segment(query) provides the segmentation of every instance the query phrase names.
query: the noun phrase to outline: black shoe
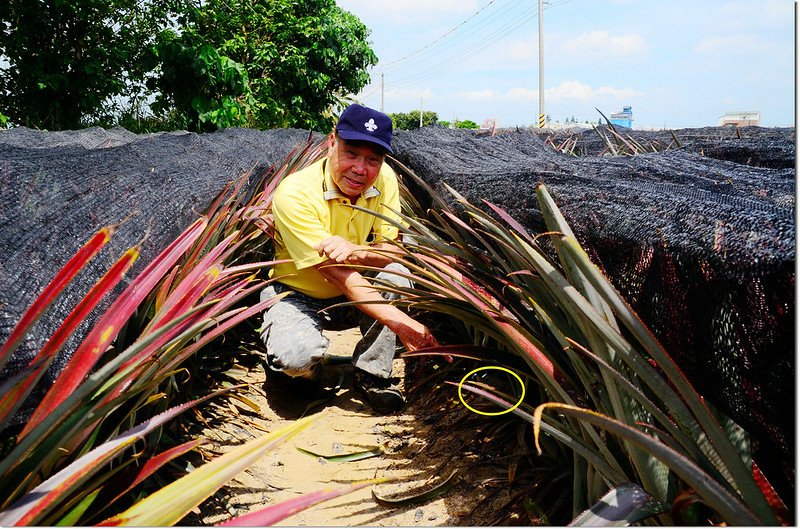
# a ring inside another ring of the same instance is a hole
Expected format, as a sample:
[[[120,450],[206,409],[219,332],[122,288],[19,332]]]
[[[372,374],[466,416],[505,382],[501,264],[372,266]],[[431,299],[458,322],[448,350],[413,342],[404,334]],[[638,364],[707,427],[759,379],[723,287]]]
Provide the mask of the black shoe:
[[[391,384],[391,379],[384,379],[371,374],[356,368],[355,375],[355,387],[366,395],[371,407],[377,412],[383,415],[391,413],[400,410],[405,404],[405,400],[402,394],[398,388]]]
[[[321,387],[321,377],[318,369],[315,378],[296,377],[292,377],[280,371],[275,371],[268,366],[266,369],[266,379],[265,386],[271,386],[287,393],[291,393],[298,397],[311,398],[315,397],[319,394]]]

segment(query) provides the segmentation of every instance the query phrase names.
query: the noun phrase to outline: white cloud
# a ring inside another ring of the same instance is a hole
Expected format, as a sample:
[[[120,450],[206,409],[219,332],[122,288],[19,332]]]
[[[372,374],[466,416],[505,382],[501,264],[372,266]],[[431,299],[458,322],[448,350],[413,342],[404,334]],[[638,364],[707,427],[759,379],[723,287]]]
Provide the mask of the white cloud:
[[[387,89],[385,92],[385,98],[395,98],[400,99],[411,98],[418,100],[421,98],[426,99],[430,99],[434,96],[434,92],[429,89]]]
[[[564,100],[580,100],[585,101],[592,98],[593,90],[591,86],[582,83],[578,81],[565,81],[557,86],[545,90],[545,95],[547,99]]]
[[[743,34],[738,34],[734,35],[714,36],[704,38],[697,43],[692,50],[696,53],[701,55],[730,56],[735,56],[743,53],[748,54],[761,54],[769,51],[771,47],[769,44],[762,41],[753,35]]]
[[[576,55],[601,56],[628,57],[643,54],[647,48],[646,41],[642,36],[634,34],[622,35],[611,35],[608,31],[598,30],[589,33],[585,33],[564,43],[563,48],[568,53]]]
[[[557,86],[545,90],[545,95],[547,99],[559,101],[590,101],[603,98],[624,99],[628,99],[642,94],[634,89],[626,88],[618,88],[607,86],[603,86],[596,88],[590,86],[579,81],[572,80],[563,82]]]
[[[471,101],[482,101],[493,100],[498,99],[499,93],[493,90],[489,89],[485,89],[483,90],[460,92],[454,95],[459,98],[465,99]]]
[[[511,100],[516,101],[533,101],[538,100],[539,91],[523,87],[513,87],[506,92],[506,97]]]
[[[554,87],[544,89],[546,98],[550,101],[572,101],[587,102],[612,99],[626,100],[643,94],[633,89],[627,88],[618,88],[609,86],[593,87],[575,80],[565,81]],[[503,92],[490,89],[454,93],[455,98],[471,101],[520,102],[538,101],[539,90],[525,87],[513,87]]]
[[[531,89],[523,87],[514,87],[504,92],[488,89],[458,92],[452,95],[454,98],[473,102],[506,102],[510,101],[519,102],[534,101],[538,99],[538,90]]]

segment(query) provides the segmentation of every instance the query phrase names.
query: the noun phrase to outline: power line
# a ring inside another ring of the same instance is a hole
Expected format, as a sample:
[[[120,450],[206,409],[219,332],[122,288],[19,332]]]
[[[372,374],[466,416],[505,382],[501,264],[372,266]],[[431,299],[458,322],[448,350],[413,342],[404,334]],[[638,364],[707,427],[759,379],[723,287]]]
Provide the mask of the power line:
[[[472,15],[452,29],[447,32],[443,35],[422,48],[419,49],[401,58],[383,65],[388,66],[408,59],[413,56],[434,45],[461,27],[494,3],[496,0],[491,0],[488,4],[477,11]]]
[[[370,96],[381,88],[381,84],[380,83],[376,83],[374,84],[370,84],[365,87],[359,92],[363,95],[361,95],[361,99],[365,99]],[[365,93],[363,92],[366,90],[371,87],[371,88],[372,89]]]
[[[523,4],[527,3],[527,0],[518,0],[516,3],[508,4],[491,14],[487,14],[487,18],[481,21],[479,25],[470,28],[470,32],[465,32],[446,41],[442,41],[440,45],[434,48],[430,48],[423,52],[421,57],[418,57],[415,61],[411,61],[389,68],[383,67],[384,71],[395,72],[410,68],[417,67],[424,57],[431,59],[444,54],[450,49],[455,47],[462,42],[472,38],[476,35],[482,35],[482,39],[486,39],[486,34],[482,30],[503,16],[513,8]]]
[[[390,69],[397,73],[412,67],[417,69],[412,74],[389,81],[388,85],[394,89],[408,87],[440,76],[491,47],[521,27],[538,17],[537,9],[524,0],[505,5],[493,13],[487,13],[485,18],[479,21],[479,25],[467,33],[458,35],[446,42],[445,37],[451,35],[495,2],[491,2],[433,42],[389,64],[397,65],[408,58],[422,54],[428,56],[427,62],[442,57],[443,59],[433,64],[429,63],[420,69],[421,57]],[[479,34],[478,30],[490,25],[511,9],[527,3],[529,7],[518,13],[511,14],[512,20],[488,32],[482,32],[479,40],[473,42],[466,47],[446,56],[445,52],[465,40]],[[372,95],[381,88],[381,83],[373,83],[361,90],[363,100]],[[544,10],[570,3],[575,0],[562,0],[546,3]],[[440,43],[439,47],[433,46]]]
[[[535,18],[533,15],[534,9],[533,8],[523,13],[521,17],[508,22],[487,35],[482,39],[434,64],[427,66],[424,70],[418,71],[411,75],[391,82],[393,87],[410,85],[425,78],[431,78],[450,70],[488,49],[495,44]]]
[[[500,41],[525,24],[538,17],[535,7],[531,7],[517,14],[515,18],[489,33],[482,36],[480,40],[474,42],[467,47],[448,56],[443,60],[436,63],[424,66],[422,70],[418,69],[412,74],[390,82],[393,88],[409,86],[424,80],[429,80],[450,70]],[[563,0],[547,4],[544,10],[569,3],[575,0]],[[431,58],[443,55],[443,51],[454,46],[454,41],[447,47],[433,50],[434,54]],[[405,57],[416,54],[424,50],[430,50],[433,43]],[[415,61],[411,65],[419,68],[419,63]],[[463,27],[464,21],[453,29]],[[441,38],[433,42],[441,42]],[[488,22],[481,26],[488,26]],[[467,20],[473,19],[474,15]],[[400,61],[393,61],[393,64]],[[469,35],[474,36],[474,32]],[[452,29],[448,34],[452,33]]]

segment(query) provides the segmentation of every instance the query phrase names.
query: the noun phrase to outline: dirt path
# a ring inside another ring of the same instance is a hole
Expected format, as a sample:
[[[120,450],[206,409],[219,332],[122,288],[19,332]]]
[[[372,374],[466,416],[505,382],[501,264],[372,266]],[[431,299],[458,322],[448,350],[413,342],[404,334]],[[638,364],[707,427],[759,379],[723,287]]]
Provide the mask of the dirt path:
[[[418,492],[432,488],[445,479],[454,467],[452,446],[462,443],[452,431],[442,431],[415,418],[417,410],[412,403],[401,413],[388,416],[376,416],[352,387],[352,365],[327,366],[323,381],[330,388],[340,385],[333,398],[309,411],[319,416],[311,426],[277,450],[265,457],[203,504],[197,514],[197,524],[211,525],[308,492],[366,479],[381,477],[402,481],[385,483],[375,487],[376,492],[387,497],[406,497],[409,491]],[[292,516],[278,525],[291,526],[418,526],[484,525],[489,522],[475,511],[486,492],[475,484],[476,474],[465,480],[460,473],[451,489],[434,499],[398,507],[379,504],[372,496],[371,487],[363,489]],[[232,398],[229,402],[229,418],[222,426],[204,432],[204,436],[214,444],[213,450],[224,451],[226,447],[280,427],[305,414],[310,399],[286,394],[284,390],[266,385],[263,367],[259,365],[241,376],[253,385],[246,395],[259,412]],[[348,357],[359,336],[358,330],[327,333],[332,342],[328,353]],[[303,454],[298,447],[323,455],[345,454],[369,450],[381,447],[382,455],[359,461],[333,462]],[[395,360],[395,376],[404,372],[402,360]]]

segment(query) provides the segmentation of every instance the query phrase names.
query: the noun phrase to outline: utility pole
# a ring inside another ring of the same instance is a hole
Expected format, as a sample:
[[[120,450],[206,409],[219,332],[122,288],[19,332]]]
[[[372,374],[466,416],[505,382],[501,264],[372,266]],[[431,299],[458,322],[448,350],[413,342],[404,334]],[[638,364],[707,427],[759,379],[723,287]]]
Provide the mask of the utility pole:
[[[381,76],[381,106],[380,108],[381,112],[384,112],[384,90],[385,86],[384,81],[384,74],[382,71]]]
[[[538,0],[538,19],[539,41],[539,121],[539,128],[544,128],[545,124],[544,91],[544,79],[543,75],[544,71],[543,40],[543,21],[542,6],[543,0]]]
[[[423,126],[423,112],[422,99],[422,95],[420,98],[420,115],[419,128],[421,129]]]

